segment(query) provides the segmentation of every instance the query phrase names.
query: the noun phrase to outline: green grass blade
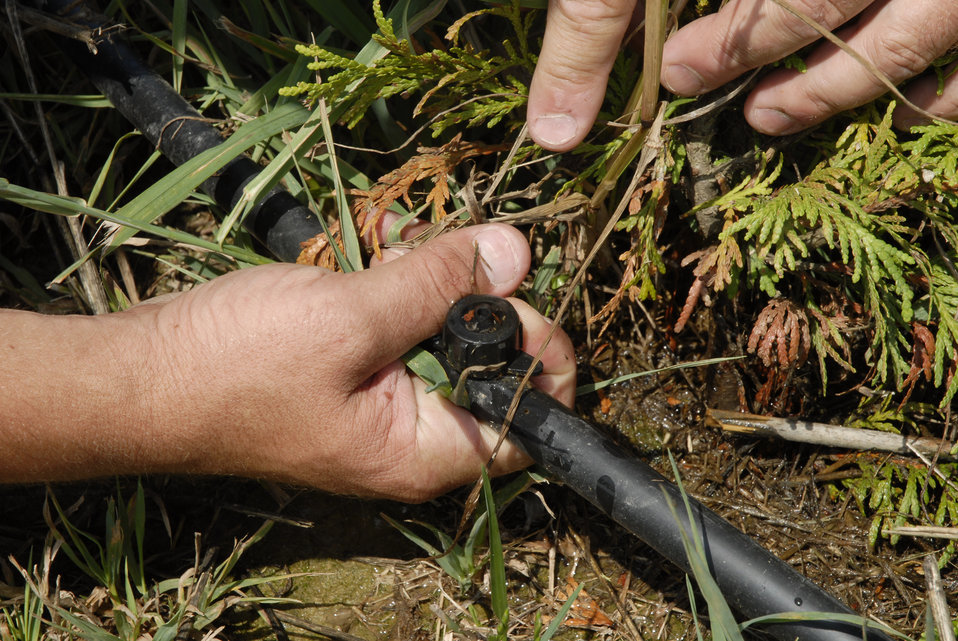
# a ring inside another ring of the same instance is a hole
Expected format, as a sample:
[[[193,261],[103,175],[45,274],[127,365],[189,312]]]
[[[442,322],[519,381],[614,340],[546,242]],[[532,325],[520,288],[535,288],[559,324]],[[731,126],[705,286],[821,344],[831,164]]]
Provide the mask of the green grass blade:
[[[145,176],[157,161],[161,159],[163,154],[158,150],[154,150],[151,154],[142,164],[137,170],[135,174],[129,179],[117,195],[115,195],[110,205],[104,208],[109,212],[117,208],[120,202],[134,186],[138,184],[139,180]]]
[[[403,364],[428,384],[427,392],[437,391],[447,398],[452,392],[452,386],[444,369],[436,357],[431,353],[416,345],[402,356]]]
[[[49,497],[66,532],[67,536],[63,535],[56,526],[48,510],[48,505],[44,505],[44,515],[52,533],[61,543],[61,548],[74,564],[79,569],[105,586],[110,586],[108,570],[102,561],[104,554],[104,550],[98,542],[87,534],[74,528],[64,513],[55,496],[50,492]],[[95,548],[95,553],[89,550],[85,539]]]
[[[297,109],[307,115],[298,122],[279,131],[299,128],[282,150],[266,167],[245,186],[242,195],[217,232],[216,243],[222,243],[235,225],[251,210],[258,197],[273,188],[294,167],[294,156],[300,155],[315,145],[322,135],[321,121],[316,112],[310,113],[295,103],[286,103],[275,110],[271,115],[281,110]],[[304,115],[297,112],[298,117]],[[259,120],[270,116],[262,116]]]
[[[442,556],[442,551],[435,547],[413,531],[397,521],[384,514],[379,515],[388,523],[412,542],[424,550],[428,554],[435,557]]]
[[[64,625],[61,623],[54,623],[54,627],[56,627],[67,633],[71,638],[78,633],[78,638],[84,639],[84,641],[128,641],[119,636],[115,636],[103,628],[90,622],[85,619],[75,615],[60,606],[56,608],[57,615],[70,625]],[[118,622],[122,620],[123,616],[117,616],[114,620]]]
[[[375,24],[367,13],[359,9],[362,5],[351,0],[306,0],[306,4],[326,22],[345,35],[356,44],[365,44],[369,39],[371,34],[375,32]]]
[[[563,604],[549,625],[537,641],[550,641],[552,637],[556,632],[561,624],[564,620],[575,601],[584,587],[584,583],[580,583],[568,598]]]
[[[186,52],[186,25],[189,0],[174,0],[172,13],[171,40],[174,53],[172,60],[172,86],[177,93],[181,93],[183,73],[183,57]]]
[[[686,530],[669,496],[664,494],[678,526],[693,576],[708,605],[708,609],[713,641],[744,641],[740,628],[722,592],[710,571],[701,532],[700,532],[687,494],[682,483],[674,458],[669,451],[669,457],[676,483],[682,496],[690,528]]]
[[[339,172],[335,144],[332,133],[332,129],[325,102],[321,100],[316,111],[320,114],[323,135],[327,148],[330,167],[332,174],[336,204],[345,254],[345,264],[341,263],[340,267],[345,271],[353,271],[362,269],[363,265],[361,249],[357,232],[348,201],[346,197],[346,190]]]
[[[144,491],[142,482],[139,478],[137,481],[137,489],[134,501],[133,510],[134,516],[133,520],[134,536],[136,551],[137,570],[135,574],[135,578],[137,582],[137,587],[141,594],[145,595],[147,591],[144,560],[144,544],[146,525],[146,504]]]
[[[307,67],[309,61],[306,57],[297,55],[294,60],[279,71],[268,81],[251,94],[248,99],[239,106],[236,111],[242,114],[250,115],[258,113],[269,104],[279,105],[295,99],[278,95],[279,89],[286,86],[291,86],[308,78],[310,73]]]
[[[476,569],[473,560],[475,557],[475,549],[476,545],[483,537],[488,519],[488,512],[483,512],[475,517],[475,521],[463,545],[463,555],[470,565],[471,573]]]
[[[30,94],[6,92],[0,92],[0,100],[34,102],[47,102],[78,107],[104,109],[113,107],[112,103],[102,95],[91,94],[91,95],[76,94],[72,95],[48,94]]]
[[[222,254],[252,265],[269,263],[274,261],[246,249],[227,245],[222,247],[213,243],[176,229],[169,229],[155,225],[122,219],[115,215],[88,206],[79,198],[63,197],[10,184],[6,179],[0,178],[0,199],[7,200],[38,211],[69,217],[73,217],[84,214],[95,219],[121,226],[128,226],[134,230],[152,234],[170,241]]]
[[[95,205],[111,169],[118,150],[124,141],[139,136],[138,132],[128,132],[119,138],[112,147],[97,176],[97,178],[86,199],[91,206]]]
[[[724,362],[739,360],[745,358],[745,356],[732,356],[730,357],[720,357],[695,361],[685,362],[665,367],[627,374],[600,382],[583,385],[576,388],[576,395],[579,396],[594,392],[614,384],[631,380],[635,378],[682,369],[718,364]]]
[[[482,472],[482,490],[488,518],[488,527],[490,566],[490,587],[493,612],[498,620],[498,628],[499,638],[504,641],[507,637],[509,618],[508,597],[505,570],[505,560],[491,484],[487,471],[483,465]]]
[[[532,285],[531,292],[534,296],[533,301],[544,298],[551,285],[552,281],[560,266],[561,262],[561,247],[557,245],[551,248],[549,252],[543,260],[541,266],[536,272]]]
[[[832,621],[852,624],[861,627],[864,635],[866,629],[877,630],[902,639],[909,639],[911,638],[881,623],[867,619],[859,615],[834,612],[812,612],[786,612],[766,615],[747,620],[739,625],[743,629],[756,625],[802,622],[825,622]]]

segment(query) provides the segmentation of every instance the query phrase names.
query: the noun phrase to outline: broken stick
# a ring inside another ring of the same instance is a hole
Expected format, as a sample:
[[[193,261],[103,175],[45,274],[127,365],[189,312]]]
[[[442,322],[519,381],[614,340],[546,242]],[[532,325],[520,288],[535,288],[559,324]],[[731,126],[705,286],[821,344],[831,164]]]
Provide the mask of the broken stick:
[[[914,437],[875,430],[851,428],[796,419],[788,419],[709,409],[706,418],[708,423],[730,432],[780,438],[784,440],[857,450],[875,450],[907,455],[918,453],[941,460],[954,460],[955,456],[951,454],[954,444],[930,437]]]

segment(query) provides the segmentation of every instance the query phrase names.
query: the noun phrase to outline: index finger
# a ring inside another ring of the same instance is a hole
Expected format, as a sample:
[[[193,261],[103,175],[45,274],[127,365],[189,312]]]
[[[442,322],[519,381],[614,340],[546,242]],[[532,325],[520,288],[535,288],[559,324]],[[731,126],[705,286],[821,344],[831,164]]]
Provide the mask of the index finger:
[[[534,141],[546,149],[557,151],[568,151],[584,139],[596,117],[602,102],[609,74],[634,10],[637,0],[550,0],[543,46],[530,88],[527,116],[530,134]]]

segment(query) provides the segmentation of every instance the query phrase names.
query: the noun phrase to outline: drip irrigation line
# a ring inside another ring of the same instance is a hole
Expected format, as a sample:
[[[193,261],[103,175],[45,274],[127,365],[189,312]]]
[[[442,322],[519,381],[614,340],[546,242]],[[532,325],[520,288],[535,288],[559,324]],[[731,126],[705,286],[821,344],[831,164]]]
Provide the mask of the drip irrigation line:
[[[129,121],[174,164],[180,165],[225,141],[222,135],[160,76],[143,62],[106,20],[81,2],[73,0],[32,0],[36,8],[103,35],[95,41],[95,50],[79,40],[51,34],[64,53],[92,82],[125,118]],[[245,228],[280,260],[293,263],[300,254],[302,242],[323,232],[318,218],[282,187],[275,187],[260,199],[243,220]],[[261,167],[244,155],[230,161],[222,170],[202,183],[202,189],[227,211],[232,210],[243,194],[243,188],[260,173]]]

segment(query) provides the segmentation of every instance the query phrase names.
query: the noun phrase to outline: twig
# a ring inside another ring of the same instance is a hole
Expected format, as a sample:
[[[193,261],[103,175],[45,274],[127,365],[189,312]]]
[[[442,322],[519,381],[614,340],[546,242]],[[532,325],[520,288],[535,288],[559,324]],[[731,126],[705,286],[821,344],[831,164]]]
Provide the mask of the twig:
[[[82,42],[87,46],[90,51],[96,53],[98,42],[107,31],[121,31],[127,27],[120,25],[115,25],[106,29],[100,28],[95,31],[87,26],[28,7],[22,3],[15,9],[18,19],[34,27],[62,36]]]
[[[279,621],[306,631],[326,637],[335,641],[367,641],[361,637],[344,632],[332,627],[314,623],[289,614],[281,611],[274,611],[274,615]]]
[[[513,144],[504,162],[502,162],[499,169],[494,176],[480,203],[481,207],[486,207],[491,200],[496,190],[508,171],[512,170],[513,161],[520,148],[527,138],[528,125],[524,123]]]
[[[641,136],[645,143],[631,181],[617,207],[568,285],[568,292],[560,304],[548,333],[524,376],[520,381],[499,431],[499,436],[486,465],[491,468],[506,437],[522,396],[529,385],[536,367],[540,362],[547,347],[555,333],[561,325],[576,290],[588,274],[588,268],[602,247],[618,221],[626,210],[632,194],[637,187],[645,171],[662,149],[661,129],[666,104],[662,102],[657,116],[650,129],[641,131],[636,137]],[[465,502],[465,506],[454,540],[458,540],[477,505],[482,485],[481,479],[477,480]]]
[[[940,641],[955,641],[953,625],[939,571],[937,560],[933,554],[928,554],[923,561],[923,566],[926,580],[928,604],[931,610]],[[925,631],[927,637],[929,631]]]
[[[665,104],[663,102],[656,119],[645,138],[646,142],[630,183],[612,216],[606,224],[590,251],[579,267],[568,287],[568,293],[560,304],[549,332],[545,341],[534,356],[533,361],[518,387],[502,426],[498,440],[488,463],[490,467],[507,433],[523,392],[531,379],[536,365],[540,362],[550,340],[561,324],[576,289],[584,279],[592,262],[628,206],[631,197],[645,171],[661,150],[662,141],[660,136]],[[479,490],[474,489],[477,495]]]
[[[883,529],[883,534],[905,536],[920,538],[931,538],[951,540],[958,540],[958,528],[951,527],[929,526],[899,526],[890,528]]]
[[[953,445],[930,437],[912,437],[869,429],[859,429],[801,420],[761,416],[743,413],[709,409],[707,413],[707,420],[726,431],[761,436],[781,438],[790,441],[859,450],[877,450],[906,455],[917,453],[934,456],[941,452],[940,459],[954,459],[947,452]]]
[[[277,615],[277,611],[261,602],[254,605],[262,614],[265,617],[278,641],[289,641],[289,636],[285,628]],[[249,588],[250,592],[262,599],[266,596],[258,586],[254,585]]]
[[[583,214],[589,203],[589,198],[583,194],[573,193],[550,202],[517,212],[499,215],[491,219],[490,222],[502,222],[515,225],[550,221],[554,220],[565,221],[574,219]]]
[[[648,0],[645,7],[645,23],[642,86],[642,96],[640,104],[640,119],[643,127],[650,127],[658,111],[662,55],[666,34],[666,26],[668,10],[668,2],[661,0]]]

